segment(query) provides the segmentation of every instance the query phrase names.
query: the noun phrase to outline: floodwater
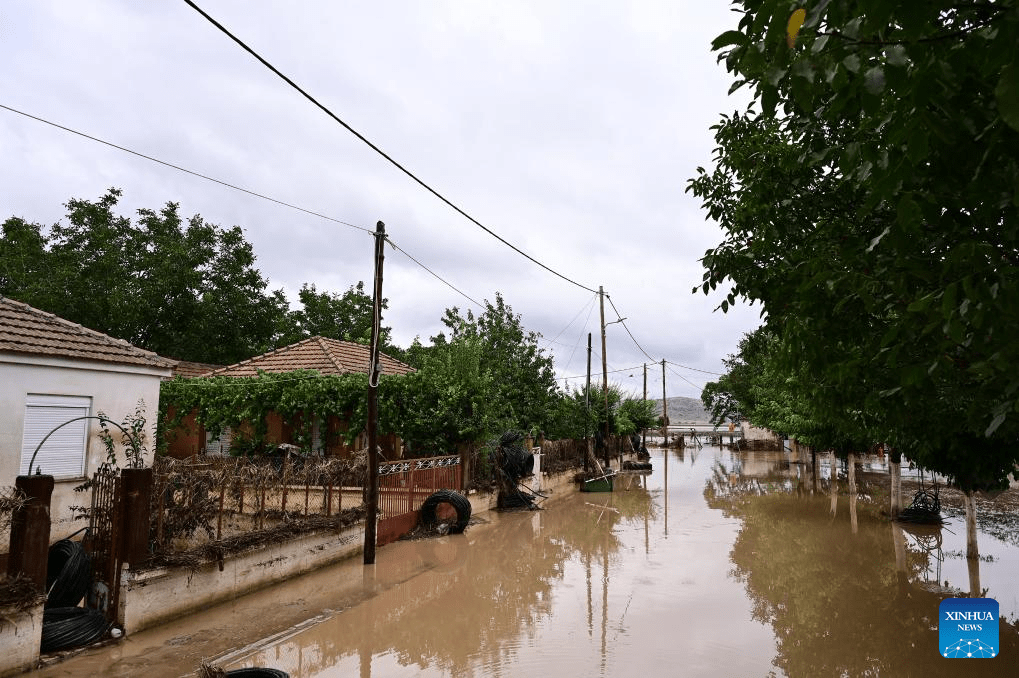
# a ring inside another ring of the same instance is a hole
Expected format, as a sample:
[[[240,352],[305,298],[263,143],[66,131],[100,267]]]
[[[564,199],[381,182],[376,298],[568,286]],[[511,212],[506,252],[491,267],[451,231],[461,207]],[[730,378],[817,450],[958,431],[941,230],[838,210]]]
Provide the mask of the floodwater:
[[[193,676],[202,659],[227,669],[260,665],[288,671],[292,677],[515,676],[795,676],[1019,676],[1019,539],[1013,530],[990,530],[979,534],[980,559],[966,559],[965,519],[954,513],[940,531],[904,531],[886,521],[879,485],[860,479],[861,499],[829,495],[826,479],[814,494],[809,467],[791,462],[789,452],[736,452],[710,447],[652,451],[653,473],[628,477],[611,493],[576,494],[552,500],[544,511],[485,514],[462,535],[393,544],[379,549],[375,567],[349,561],[41,669],[39,676]],[[938,605],[945,596],[967,595],[972,586],[998,601],[1003,619],[999,657],[962,663],[938,655]]]

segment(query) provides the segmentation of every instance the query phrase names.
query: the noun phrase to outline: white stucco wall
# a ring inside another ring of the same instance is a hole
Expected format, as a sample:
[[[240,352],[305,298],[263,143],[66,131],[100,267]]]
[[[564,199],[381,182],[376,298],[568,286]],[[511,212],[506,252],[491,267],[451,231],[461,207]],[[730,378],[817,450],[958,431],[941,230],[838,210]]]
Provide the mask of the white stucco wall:
[[[43,610],[41,603],[31,609],[23,612],[0,609],[0,646],[3,650],[0,654],[0,676],[11,676],[21,674],[30,668],[38,659],[41,645]]]
[[[147,423],[147,463],[151,463],[158,406],[160,377],[170,375],[169,368],[126,365],[41,356],[0,353],[0,486],[13,486],[18,474],[23,440],[26,397],[31,394],[91,397],[91,416],[101,411],[112,420],[119,422],[134,411],[139,399],[144,400]],[[84,527],[84,521],[73,521],[70,506],[76,505],[89,506],[91,499],[89,493],[72,491],[83,478],[56,481],[51,508],[51,541],[56,541]],[[99,437],[99,421],[90,420],[86,451],[86,473],[91,475],[105,459],[105,450]],[[9,544],[4,540],[0,545],[0,552],[7,552]],[[115,441],[120,441],[119,431],[111,426]],[[122,455],[117,464],[126,465]]]

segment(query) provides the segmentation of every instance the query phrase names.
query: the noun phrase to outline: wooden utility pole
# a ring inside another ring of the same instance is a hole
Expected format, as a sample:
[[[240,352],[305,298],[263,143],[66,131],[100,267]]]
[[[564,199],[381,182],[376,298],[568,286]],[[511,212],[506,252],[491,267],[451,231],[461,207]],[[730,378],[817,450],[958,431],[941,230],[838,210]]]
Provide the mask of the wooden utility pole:
[[[663,443],[667,448],[668,444],[668,440],[667,436],[668,428],[667,403],[666,396],[666,379],[665,368],[666,362],[664,358],[662,361],[662,393],[663,395],[662,400],[663,402],[662,407],[663,419],[662,417],[663,425]]]
[[[587,421],[590,421],[591,407],[590,399],[591,385],[591,368],[592,346],[592,336],[589,331],[587,339],[587,366],[586,377],[585,398]],[[585,454],[584,462],[585,472],[590,470],[590,466],[588,457],[593,457],[591,450],[591,442],[589,436],[589,432],[587,423],[585,423],[585,442],[587,449],[587,454]]]
[[[608,442],[609,440],[609,406],[607,376],[607,359],[606,336],[606,328],[604,312],[604,294],[602,286],[599,286],[600,316],[602,351],[603,381],[603,392],[605,411],[604,444],[605,442],[604,455],[606,470],[608,470],[609,464]]]
[[[379,357],[379,338],[381,319],[384,249],[386,239],[384,222],[378,221],[375,233],[375,265],[373,311],[370,348],[369,380],[367,410],[367,430],[368,444],[367,463],[368,467],[367,480],[368,485],[366,518],[363,553],[363,564],[368,565],[375,564],[379,487],[377,434],[378,412],[378,386],[381,369]]]
[[[643,401],[646,402],[647,398],[647,363],[643,363]],[[642,442],[641,440],[642,449],[646,448],[646,428],[642,428]]]

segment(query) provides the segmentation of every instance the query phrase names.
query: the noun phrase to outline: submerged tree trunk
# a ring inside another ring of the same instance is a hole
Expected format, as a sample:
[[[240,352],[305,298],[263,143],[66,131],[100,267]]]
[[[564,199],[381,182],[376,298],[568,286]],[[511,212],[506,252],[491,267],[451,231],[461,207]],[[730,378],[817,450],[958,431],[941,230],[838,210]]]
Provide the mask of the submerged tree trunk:
[[[813,494],[817,494],[819,491],[819,483],[817,465],[817,454],[815,449],[811,446],[811,462],[812,484],[812,490]]]
[[[970,584],[970,597],[981,597],[981,591],[979,573],[979,554],[977,540],[977,528],[975,496],[972,491],[967,491],[964,498],[966,527],[967,556]]]
[[[857,498],[857,490],[855,468],[855,453],[849,452],[847,459],[849,489],[849,502],[852,534],[856,534],[858,530],[858,524],[856,508]]]
[[[892,519],[896,518],[902,510],[901,483],[901,453],[893,449],[889,453],[890,496],[890,514]]]
[[[900,524],[896,522],[892,522],[891,526],[892,530],[894,554],[896,563],[895,565],[898,583],[902,587],[908,580],[906,561],[905,535]]]
[[[830,473],[830,486],[831,506],[830,511],[833,517],[836,515],[837,509],[837,498],[838,494],[837,485],[837,457],[834,451],[831,452]]]

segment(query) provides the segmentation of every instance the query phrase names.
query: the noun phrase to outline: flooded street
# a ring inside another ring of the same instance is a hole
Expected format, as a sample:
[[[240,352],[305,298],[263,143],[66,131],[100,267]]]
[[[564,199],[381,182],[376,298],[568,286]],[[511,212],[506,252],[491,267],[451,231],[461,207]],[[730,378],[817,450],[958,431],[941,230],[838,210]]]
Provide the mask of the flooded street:
[[[790,462],[788,452],[733,452],[707,446],[699,450],[652,450],[653,474],[622,479],[612,493],[580,493],[553,500],[542,512],[484,513],[465,535],[398,543],[380,549],[375,567],[365,568],[355,559],[174,623],[68,659],[32,674],[40,676],[191,676],[204,658],[226,668],[261,666],[283,669],[295,678],[329,677],[472,676],[863,676],[1019,675],[1019,642],[1014,625],[1019,614],[1019,544],[1014,530],[980,530],[980,560],[967,560],[964,517],[950,509],[942,531],[902,530],[879,514],[886,504],[874,475],[860,480],[861,499],[851,502],[845,491],[832,502],[826,482],[812,495],[808,467]],[[962,664],[938,656],[938,604],[945,596],[968,592],[974,581],[1001,605],[1001,656]]]

